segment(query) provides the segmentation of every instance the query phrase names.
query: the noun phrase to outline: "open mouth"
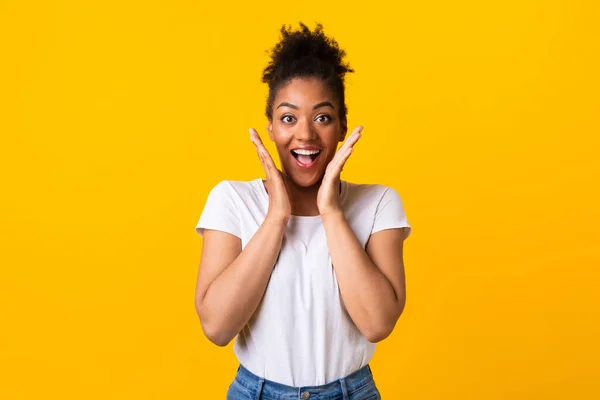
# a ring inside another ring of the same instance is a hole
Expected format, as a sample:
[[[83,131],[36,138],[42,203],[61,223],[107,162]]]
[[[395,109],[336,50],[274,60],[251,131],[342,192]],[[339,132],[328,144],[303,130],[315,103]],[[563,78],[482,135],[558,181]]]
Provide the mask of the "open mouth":
[[[297,164],[302,167],[309,167],[314,165],[321,152],[321,150],[296,149],[291,151],[292,156],[297,160]]]

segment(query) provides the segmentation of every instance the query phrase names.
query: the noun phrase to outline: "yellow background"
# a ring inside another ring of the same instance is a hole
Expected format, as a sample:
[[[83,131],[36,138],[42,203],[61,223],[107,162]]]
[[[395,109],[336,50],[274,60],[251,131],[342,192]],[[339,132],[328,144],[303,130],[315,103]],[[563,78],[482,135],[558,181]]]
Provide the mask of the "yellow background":
[[[0,244],[0,399],[222,399],[237,367],[232,348],[217,348],[203,336],[194,308],[194,290],[202,239],[193,231],[210,188],[223,179],[251,180],[263,174],[247,132],[252,125],[264,135],[266,87],[259,80],[269,49],[277,40],[281,23],[320,22],[348,53],[348,60],[357,71],[346,80],[350,127],[365,125],[364,135],[344,170],[344,180],[390,184],[400,192],[414,233],[406,242],[407,306],[392,336],[378,345],[371,367],[384,399],[588,399],[600,397],[599,251],[600,51],[599,5],[594,1],[414,1],[389,4],[312,1],[305,2],[105,1],[1,1],[0,8],[1,239]]]

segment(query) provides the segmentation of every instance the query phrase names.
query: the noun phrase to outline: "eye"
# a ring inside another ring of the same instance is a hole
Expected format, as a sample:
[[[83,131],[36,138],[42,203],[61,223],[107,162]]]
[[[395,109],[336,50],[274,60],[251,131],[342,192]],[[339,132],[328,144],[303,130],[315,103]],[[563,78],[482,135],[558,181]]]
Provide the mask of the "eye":
[[[291,123],[296,119],[291,115],[284,115],[281,119],[282,122],[287,123]]]
[[[325,122],[323,123],[330,122],[332,119],[329,115],[323,114],[316,116],[315,120],[319,122]]]

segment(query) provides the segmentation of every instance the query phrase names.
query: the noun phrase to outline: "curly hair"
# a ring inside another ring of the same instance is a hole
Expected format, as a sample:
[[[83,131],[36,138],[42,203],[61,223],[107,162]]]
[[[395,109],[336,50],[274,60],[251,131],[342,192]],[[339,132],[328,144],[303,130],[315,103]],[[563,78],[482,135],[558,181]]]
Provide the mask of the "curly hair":
[[[307,78],[312,77],[320,79],[332,90],[340,104],[339,117],[342,122],[346,122],[347,108],[345,104],[345,90],[344,75],[355,71],[343,59],[346,54],[334,39],[326,36],[323,31],[323,26],[319,23],[312,32],[305,24],[300,23],[300,28],[294,31],[291,27],[281,26],[281,39],[272,49],[270,53],[271,60],[263,71],[262,82],[268,84],[269,88],[266,110],[267,119],[272,120],[272,109],[274,100],[279,89],[287,84],[294,78]]]

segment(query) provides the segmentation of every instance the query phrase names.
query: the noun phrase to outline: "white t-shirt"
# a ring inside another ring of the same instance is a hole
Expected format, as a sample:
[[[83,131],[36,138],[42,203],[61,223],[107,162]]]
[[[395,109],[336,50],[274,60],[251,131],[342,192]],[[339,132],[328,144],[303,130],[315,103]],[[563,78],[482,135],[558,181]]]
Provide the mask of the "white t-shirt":
[[[307,386],[322,385],[348,375],[370,362],[376,346],[365,338],[352,321],[344,305],[331,261],[321,216],[291,216],[284,237],[281,250],[263,298],[254,314],[235,340],[234,351],[239,362],[251,372],[266,379],[290,386]],[[263,222],[268,209],[268,196],[261,178],[251,181],[222,181],[212,189],[195,230],[202,236],[204,229],[224,231],[239,237],[244,248]],[[341,180],[340,204],[353,231],[364,248],[371,234],[386,229],[408,227],[407,237],[411,231],[400,196],[394,189],[380,185],[354,184]]]

